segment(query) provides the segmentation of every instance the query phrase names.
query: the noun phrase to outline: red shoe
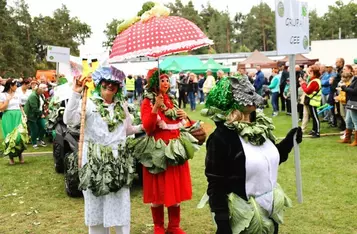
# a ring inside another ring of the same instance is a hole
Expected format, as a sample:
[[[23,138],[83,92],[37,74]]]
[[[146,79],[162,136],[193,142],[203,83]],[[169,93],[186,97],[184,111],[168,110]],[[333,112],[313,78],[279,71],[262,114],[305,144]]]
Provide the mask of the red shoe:
[[[165,234],[164,221],[164,208],[163,206],[160,206],[156,207],[151,207],[152,217],[153,217],[154,229],[154,234]]]
[[[172,207],[168,207],[168,211],[169,221],[168,228],[166,233],[169,234],[186,234],[180,227],[180,206],[170,206]]]

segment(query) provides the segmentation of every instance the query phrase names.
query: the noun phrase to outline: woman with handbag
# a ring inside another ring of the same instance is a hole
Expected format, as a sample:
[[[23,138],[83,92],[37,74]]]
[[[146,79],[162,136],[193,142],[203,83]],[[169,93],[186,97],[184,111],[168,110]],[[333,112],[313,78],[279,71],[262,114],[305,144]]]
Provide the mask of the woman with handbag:
[[[170,85],[169,77],[165,74],[160,74],[157,69],[151,69],[147,75],[148,81],[141,108],[141,117],[144,129],[147,136],[139,140],[134,147],[133,153],[138,159],[143,166],[143,197],[144,203],[150,203],[154,227],[154,234],[181,234],[185,233],[180,227],[180,202],[192,199],[192,189],[190,172],[188,160],[193,158],[193,154],[199,148],[198,144],[203,142],[205,138],[204,132],[201,131],[200,137],[200,142],[187,131],[182,131],[187,121],[187,114],[180,108],[174,96],[169,93]],[[169,221],[167,229],[165,233],[164,220],[164,206],[168,208],[168,215]]]
[[[349,145],[353,146],[357,146],[357,65],[353,65],[354,76],[349,86],[344,85],[339,88],[338,89],[345,92],[346,94],[346,102],[347,100],[346,109],[346,125],[345,138],[343,143],[351,143],[353,128],[355,131],[354,141]]]
[[[321,78],[320,69],[317,65],[313,65],[310,69],[311,75],[308,85],[302,78],[299,78],[300,85],[302,89],[306,95],[305,98],[304,103],[309,106],[309,108],[310,114],[313,120],[313,129],[310,133],[310,134],[313,138],[317,138],[320,137],[320,123],[317,112],[317,108],[322,105],[321,104],[321,83],[320,76]]]

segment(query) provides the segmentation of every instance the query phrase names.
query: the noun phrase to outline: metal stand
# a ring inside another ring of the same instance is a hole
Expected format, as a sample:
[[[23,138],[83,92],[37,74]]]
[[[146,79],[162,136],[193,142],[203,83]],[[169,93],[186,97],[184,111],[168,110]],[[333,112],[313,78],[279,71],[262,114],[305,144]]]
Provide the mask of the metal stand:
[[[296,55],[289,55],[290,80],[291,98],[291,106],[292,122],[292,126],[293,128],[298,127],[298,122],[297,103],[298,105],[297,96],[296,78],[295,67],[295,59]],[[297,194],[298,202],[301,203],[303,202],[302,185],[301,167],[300,158],[300,151],[299,146],[294,139],[294,156],[295,166],[296,182]]]

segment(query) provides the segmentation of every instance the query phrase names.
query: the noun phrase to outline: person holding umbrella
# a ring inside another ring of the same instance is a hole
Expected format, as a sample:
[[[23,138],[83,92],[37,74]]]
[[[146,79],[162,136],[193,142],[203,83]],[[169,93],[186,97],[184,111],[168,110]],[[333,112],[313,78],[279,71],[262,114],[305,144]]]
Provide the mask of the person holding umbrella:
[[[202,135],[192,133],[192,135],[186,132],[181,132],[181,128],[184,127],[187,120],[187,114],[183,110],[179,108],[174,96],[169,93],[170,85],[169,77],[165,74],[159,75],[157,68],[149,71],[148,76],[148,85],[141,108],[141,117],[144,129],[147,135],[141,142],[137,144],[136,149],[134,153],[143,165],[143,202],[151,204],[151,209],[155,234],[165,234],[164,219],[164,205],[168,210],[169,223],[166,232],[172,234],[182,234],[186,233],[180,227],[180,202],[192,199],[192,189],[189,164],[188,159],[192,158],[195,151],[198,150],[197,137],[203,143],[205,136],[204,131]],[[192,137],[194,134],[196,138]]]
[[[91,77],[94,82],[96,87],[92,96],[87,99],[85,112],[85,116],[81,116],[81,94],[87,79],[81,81],[75,79],[73,83],[73,92],[64,113],[63,119],[65,124],[70,125],[77,125],[81,122],[81,118],[85,117],[86,121],[84,132],[84,138],[83,151],[82,155],[77,155],[82,159],[79,172],[80,183],[79,187],[83,190],[84,199],[85,223],[89,228],[89,234],[110,233],[109,227],[114,227],[117,234],[130,234],[130,192],[129,187],[134,176],[134,164],[133,159],[130,154],[126,151],[125,145],[127,136],[141,132],[141,126],[133,126],[132,121],[123,96],[122,89],[125,76],[123,72],[112,67],[101,67],[92,73]],[[109,171],[112,173],[105,173]]]

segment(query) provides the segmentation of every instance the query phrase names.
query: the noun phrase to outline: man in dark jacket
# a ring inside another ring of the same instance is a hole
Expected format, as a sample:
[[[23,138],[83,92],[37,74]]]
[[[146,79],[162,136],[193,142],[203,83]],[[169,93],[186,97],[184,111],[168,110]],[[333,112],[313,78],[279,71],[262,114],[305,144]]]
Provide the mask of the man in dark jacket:
[[[31,137],[31,141],[34,149],[38,148],[37,140],[39,140],[39,144],[44,147],[46,146],[46,143],[43,141],[45,133],[45,117],[43,111],[43,106],[45,101],[44,98],[43,94],[47,91],[47,86],[44,84],[40,84],[38,88],[34,91],[32,92],[27,101],[24,107],[24,111],[27,117],[29,129],[30,129]]]
[[[179,90],[179,98],[178,100],[179,104],[179,108],[181,108],[181,104],[183,104],[183,108],[186,108],[187,101],[188,83],[189,79],[188,78],[184,73],[180,73],[179,78],[178,86]]]
[[[262,95],[263,86],[265,81],[265,80],[263,72],[261,70],[261,66],[259,65],[257,65],[256,68],[257,71],[255,81],[254,79],[254,84],[255,90],[261,97]]]
[[[138,76],[136,80],[135,79],[135,84],[136,98],[140,104],[141,106],[142,97],[144,89],[143,80],[141,76]]]
[[[333,121],[330,126],[333,127],[337,127],[337,123],[339,119],[341,123],[339,127],[342,130],[346,129],[345,128],[345,124],[344,120],[341,115],[339,105],[340,107],[340,103],[335,101],[334,98],[336,94],[337,90],[336,89],[338,85],[338,84],[341,80],[341,76],[343,71],[343,69],[345,62],[343,58],[338,58],[336,61],[336,76],[330,79],[330,93],[328,103],[333,106],[335,107],[331,109],[331,112],[333,116]],[[335,110],[337,110],[337,114],[336,112]]]
[[[280,92],[279,96],[281,101],[281,111],[285,111],[285,103],[286,101],[283,94],[284,94],[284,90],[287,83],[288,82],[286,82],[289,77],[289,73],[287,69],[288,67],[284,64],[282,65],[281,66],[281,70],[280,87]]]

